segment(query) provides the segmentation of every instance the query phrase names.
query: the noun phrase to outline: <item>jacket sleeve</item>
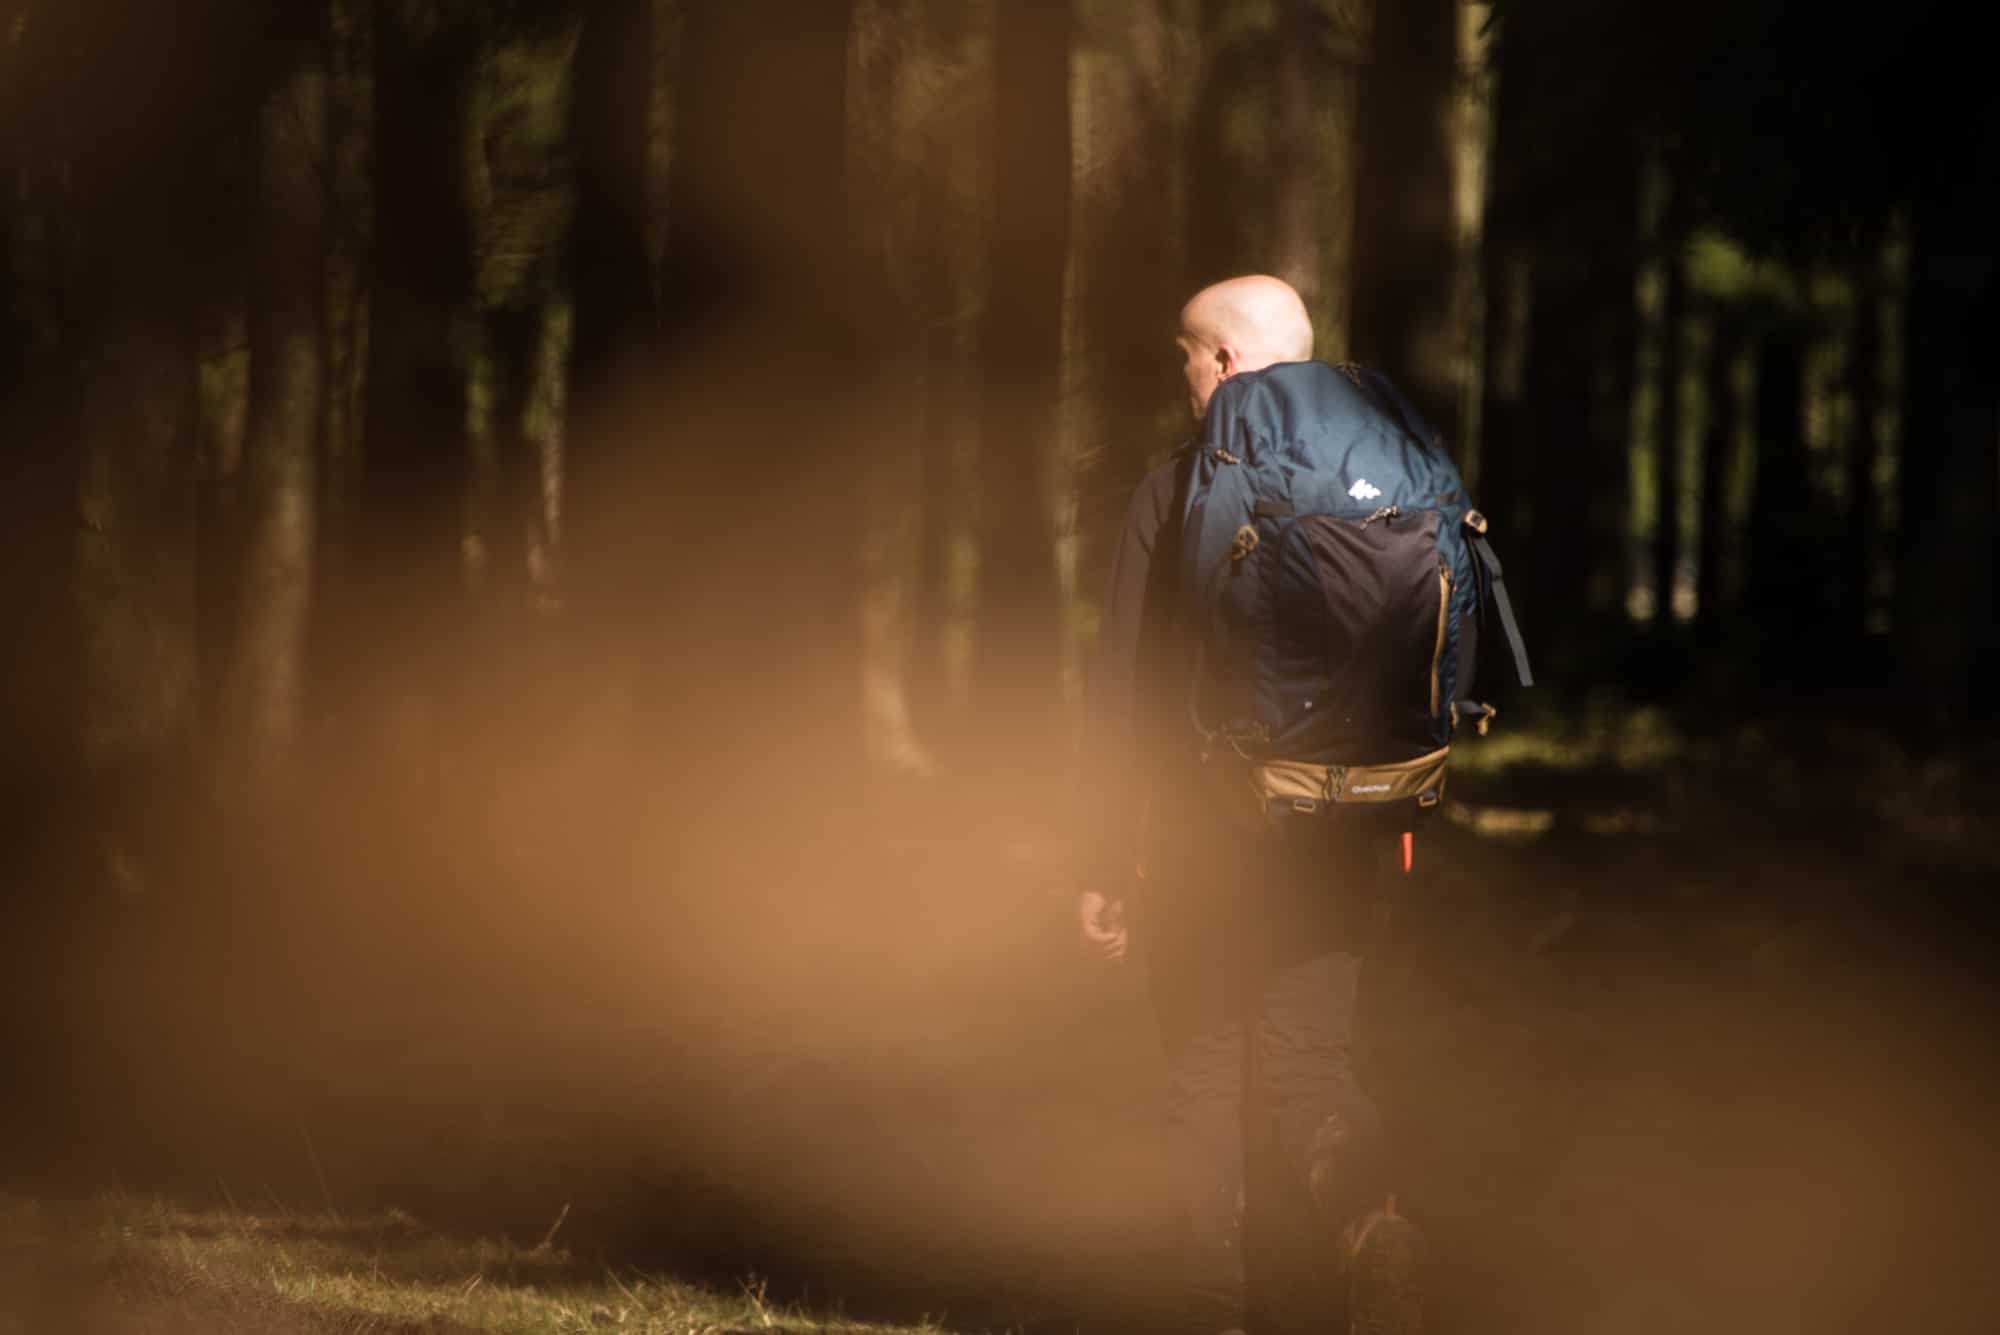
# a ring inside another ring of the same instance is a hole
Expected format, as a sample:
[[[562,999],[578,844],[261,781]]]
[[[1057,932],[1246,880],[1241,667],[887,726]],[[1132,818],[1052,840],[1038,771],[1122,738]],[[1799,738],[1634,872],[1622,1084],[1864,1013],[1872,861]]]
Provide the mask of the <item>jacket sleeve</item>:
[[[1132,493],[1110,566],[1085,697],[1086,706],[1075,804],[1078,889],[1095,889],[1115,898],[1123,894],[1133,878],[1149,791],[1146,743],[1157,722],[1157,691],[1150,685],[1158,679],[1164,652],[1178,463],[1172,460],[1151,472]]]

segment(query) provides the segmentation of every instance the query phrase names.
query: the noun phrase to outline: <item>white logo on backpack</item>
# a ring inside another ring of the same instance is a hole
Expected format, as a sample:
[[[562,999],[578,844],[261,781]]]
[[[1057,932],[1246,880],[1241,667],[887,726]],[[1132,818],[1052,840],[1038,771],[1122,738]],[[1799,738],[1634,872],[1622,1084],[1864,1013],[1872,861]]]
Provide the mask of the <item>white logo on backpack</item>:
[[[1365,501],[1379,497],[1382,493],[1380,489],[1371,484],[1364,478],[1356,481],[1349,489],[1348,493],[1353,499]]]

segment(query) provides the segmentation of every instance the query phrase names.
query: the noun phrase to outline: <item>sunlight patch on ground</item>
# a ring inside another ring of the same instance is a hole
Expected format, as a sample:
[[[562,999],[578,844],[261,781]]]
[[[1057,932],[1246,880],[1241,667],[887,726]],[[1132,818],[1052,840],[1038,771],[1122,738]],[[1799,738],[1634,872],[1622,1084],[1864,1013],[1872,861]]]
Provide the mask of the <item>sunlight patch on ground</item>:
[[[1558,724],[1514,725],[1503,713],[1485,738],[1462,734],[1452,750],[1452,767],[1458,772],[1491,773],[1527,764],[1565,770],[1608,766],[1627,771],[1653,770],[1684,755],[1688,740],[1664,711],[1653,707],[1632,707],[1607,701],[1596,702]]]
[[[1446,803],[1446,815],[1451,822],[1484,837],[1528,839],[1545,833],[1555,825],[1555,812],[1547,809],[1521,809],[1487,806],[1473,806],[1455,801]]]
[[[932,1335],[937,1325],[893,1326],[844,1320],[777,1303],[754,1276],[730,1295],[665,1277],[621,1271],[575,1258],[559,1247],[447,1238],[396,1212],[370,1217],[186,1210],[161,1202],[114,1196],[57,1225],[34,1202],[0,1199],[0,1239],[14,1256],[58,1249],[72,1270],[85,1261],[94,1292],[75,1296],[98,1304],[113,1295],[120,1309],[173,1323],[177,1306],[198,1305],[208,1317],[218,1303],[268,1321],[279,1310],[298,1316],[298,1330],[381,1328],[495,1332],[499,1335],[552,1335],[604,1331],[651,1335],[730,1335],[740,1332],[845,1332],[854,1335]]]

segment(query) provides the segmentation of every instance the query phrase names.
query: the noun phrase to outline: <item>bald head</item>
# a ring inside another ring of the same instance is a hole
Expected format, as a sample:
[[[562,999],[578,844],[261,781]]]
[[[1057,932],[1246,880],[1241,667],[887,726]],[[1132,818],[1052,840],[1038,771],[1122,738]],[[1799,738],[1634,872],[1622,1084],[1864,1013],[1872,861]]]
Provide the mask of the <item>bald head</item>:
[[[1178,341],[1184,353],[1191,408],[1199,419],[1216,385],[1234,374],[1260,370],[1277,363],[1308,360],[1314,351],[1311,320],[1299,294],[1283,280],[1262,274],[1229,279],[1202,289],[1182,307]]]

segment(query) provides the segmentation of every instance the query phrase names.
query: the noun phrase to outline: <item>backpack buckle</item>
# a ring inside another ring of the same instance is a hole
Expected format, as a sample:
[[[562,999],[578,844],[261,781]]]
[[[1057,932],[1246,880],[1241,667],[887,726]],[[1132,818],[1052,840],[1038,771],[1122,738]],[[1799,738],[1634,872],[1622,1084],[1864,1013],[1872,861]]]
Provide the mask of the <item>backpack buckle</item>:
[[[1239,563],[1257,550],[1260,540],[1256,530],[1252,525],[1244,524],[1234,535],[1228,555],[1229,561],[1233,564]]]

